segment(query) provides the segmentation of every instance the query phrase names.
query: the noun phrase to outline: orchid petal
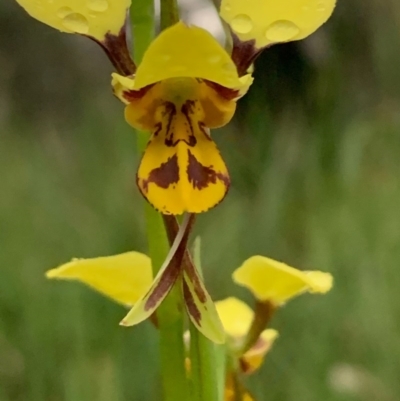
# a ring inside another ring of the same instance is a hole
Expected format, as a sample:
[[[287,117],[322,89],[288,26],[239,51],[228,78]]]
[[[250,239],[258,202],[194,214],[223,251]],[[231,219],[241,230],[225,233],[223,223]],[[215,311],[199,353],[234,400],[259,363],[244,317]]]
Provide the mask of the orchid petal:
[[[26,11],[30,15],[41,22],[61,31],[68,33],[77,33],[92,37],[100,41],[104,40],[107,34],[118,35],[123,27],[125,23],[127,12],[132,0],[56,0],[52,1],[46,0],[16,0]]]
[[[336,0],[222,0],[220,11],[221,17],[229,24],[233,31],[242,42],[250,41],[254,41],[256,48],[262,48],[274,43],[293,41],[302,39],[310,35],[326,22],[331,15],[335,6]]]
[[[236,68],[229,55],[210,33],[199,27],[185,25],[182,21],[162,32],[151,44],[147,50],[142,61],[137,70],[134,87],[137,90],[154,83],[171,78],[178,78],[187,77],[205,79],[216,83],[227,88],[239,88],[243,86],[239,79]]]
[[[236,338],[240,338],[245,337],[249,329],[254,316],[253,310],[246,304],[240,300],[234,297],[230,297],[223,300],[216,302],[216,308],[223,325],[225,332],[231,337]]]
[[[298,270],[285,264],[263,256],[253,256],[245,261],[233,274],[233,278],[236,283],[246,287],[261,301],[269,301],[277,305],[282,304],[294,297],[305,292],[316,293],[326,293],[331,289],[333,281],[332,277],[329,273],[319,272],[307,272]]]
[[[150,286],[152,281],[152,274],[151,261],[149,257],[141,253],[135,252],[128,252],[119,255],[93,258],[89,259],[74,259],[70,262],[48,271],[45,276],[50,279],[75,280],[83,283],[113,300],[126,306],[131,306],[146,293]]]

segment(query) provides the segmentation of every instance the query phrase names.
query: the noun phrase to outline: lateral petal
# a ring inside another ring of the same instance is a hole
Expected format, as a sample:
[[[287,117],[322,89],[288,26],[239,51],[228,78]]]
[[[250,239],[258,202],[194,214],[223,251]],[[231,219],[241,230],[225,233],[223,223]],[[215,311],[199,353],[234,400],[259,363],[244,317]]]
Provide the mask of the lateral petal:
[[[131,0],[57,0],[53,1],[45,0],[16,0],[26,11],[29,15],[43,23],[48,25],[63,32],[70,33],[77,33],[92,37],[102,42],[107,33],[114,35],[118,35],[125,23],[127,12],[131,4]]]
[[[305,292],[316,293],[325,293],[329,291],[333,284],[332,276],[328,273],[317,271],[301,271],[285,264],[269,258],[261,256],[253,256],[245,261],[239,268],[234,271],[233,276],[234,281],[238,284],[246,287],[253,293],[255,297],[261,301],[269,301],[277,305],[283,304],[292,298]]]
[[[146,293],[150,286],[152,281],[152,273],[151,260],[147,255],[137,252],[129,252],[112,256],[100,257],[88,259],[75,259],[54,269],[47,271],[46,277],[50,279],[75,280],[83,283],[95,290],[117,302],[127,306],[131,306]]]
[[[250,41],[254,41],[256,48],[262,48],[271,44],[276,43],[293,41],[302,39],[310,35],[326,22],[331,15],[335,7],[336,0],[231,0],[222,0],[220,11],[221,17],[229,24],[233,31],[242,42]]]

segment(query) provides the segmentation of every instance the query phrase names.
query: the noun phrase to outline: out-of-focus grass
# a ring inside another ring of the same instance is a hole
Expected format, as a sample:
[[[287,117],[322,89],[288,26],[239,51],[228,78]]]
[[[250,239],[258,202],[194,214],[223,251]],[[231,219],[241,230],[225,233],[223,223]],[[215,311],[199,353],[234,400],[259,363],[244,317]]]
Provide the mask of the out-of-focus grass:
[[[367,17],[355,6],[354,17],[339,7],[337,29],[327,38],[322,34],[308,44],[307,53],[317,74],[289,66],[286,78],[283,69],[272,69],[275,52],[258,63],[258,83],[247,98],[242,100],[235,123],[214,133],[232,173],[233,187],[223,204],[198,219],[197,233],[202,235],[204,264],[207,283],[216,300],[235,293],[251,303],[249,293],[232,285],[229,273],[250,255],[265,254],[304,269],[322,269],[335,274],[335,288],[326,296],[304,296],[284,307],[272,323],[282,333],[262,371],[248,382],[259,401],[395,401],[399,399],[400,341],[400,277],[397,270],[400,263],[400,117],[399,61],[393,58],[400,46],[396,33],[396,14],[388,18],[395,4],[387,0],[383,12],[372,0],[367,3]],[[160,399],[156,333],[148,323],[133,329],[122,329],[117,324],[126,311],[79,285],[44,281],[44,271],[74,257],[105,255],[133,249],[145,251],[144,227],[141,214],[143,202],[134,185],[136,164],[134,135],[122,120],[119,104],[97,100],[97,92],[89,92],[86,99],[80,90],[74,118],[66,118],[61,110],[54,113],[58,118],[34,119],[18,112],[1,124],[0,139],[0,401],[137,401]],[[76,88],[65,86],[65,98],[74,97]],[[314,57],[317,46],[324,48],[322,60]],[[276,99],[274,85],[281,86],[281,98]],[[356,379],[365,373],[368,384]],[[352,375],[342,367],[347,365],[356,373]],[[357,31],[350,27],[358,20]],[[294,63],[295,53],[286,62]]]

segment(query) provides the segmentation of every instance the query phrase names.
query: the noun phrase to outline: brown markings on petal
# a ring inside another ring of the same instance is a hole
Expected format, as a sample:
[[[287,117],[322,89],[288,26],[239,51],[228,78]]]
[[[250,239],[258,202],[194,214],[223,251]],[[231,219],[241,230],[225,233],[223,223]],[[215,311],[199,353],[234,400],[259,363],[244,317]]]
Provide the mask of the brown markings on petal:
[[[179,181],[179,171],[177,155],[175,155],[170,158],[167,161],[151,171],[147,179],[143,180],[143,188],[144,192],[148,193],[148,187],[149,183],[153,183],[159,187],[166,189],[171,185]]]
[[[180,266],[177,267],[175,263],[171,263],[169,265],[160,279],[156,287],[153,289],[151,294],[147,300],[144,306],[144,310],[147,311],[154,308],[157,304],[159,300],[165,296],[165,294],[169,292],[179,276],[181,271]]]
[[[154,125],[156,126],[154,127],[155,129],[153,133],[153,136],[156,137],[157,137],[160,132],[162,129],[162,123],[160,122]]]
[[[166,101],[162,103],[164,108],[162,113],[163,121],[166,116],[167,120],[167,123],[165,127],[165,145],[169,147],[174,146],[173,141],[173,133],[171,129],[172,125],[172,122],[177,113],[175,104],[171,102]]]
[[[194,299],[187,284],[185,280],[184,279],[182,283],[183,289],[183,295],[187,309],[187,310],[190,315],[198,325],[200,325],[201,319],[201,314],[194,301]]]
[[[208,132],[208,129],[205,124],[201,121],[198,122],[198,127],[202,133],[203,133],[207,140],[212,141],[212,140]]]
[[[190,133],[188,141],[184,141],[188,144],[188,146],[194,147],[197,143],[193,128],[193,121],[191,115],[195,114],[195,110],[196,106],[200,107],[198,101],[190,100],[188,100],[182,105],[181,110],[182,114],[184,115],[186,119],[189,126],[190,132]]]
[[[208,167],[201,164],[192,153],[188,149],[188,162],[187,173],[189,181],[193,187],[200,190],[205,188],[212,184],[216,184],[217,179],[223,182],[227,188],[229,185],[229,177],[219,172],[217,172],[210,166]]]
[[[138,90],[124,90],[122,96],[129,102],[140,99],[148,92],[148,90],[152,88],[155,84],[151,84],[151,85],[146,86]]]
[[[236,99],[239,95],[239,91],[234,89],[228,88],[214,82],[206,80],[203,80],[204,83],[211,88],[216,92],[222,97],[227,100],[231,100]]]
[[[180,112],[184,115],[188,123],[189,129],[187,133],[188,139],[181,139],[175,140],[174,132],[173,127],[173,120],[176,116],[178,112],[174,103],[166,101],[163,103],[164,109],[162,113],[163,117],[167,117],[167,123],[165,127],[165,145],[169,147],[175,147],[178,143],[182,141],[186,143],[187,145],[192,147],[196,145],[197,141],[193,131],[192,121],[189,114],[193,113],[192,108],[192,103],[195,104],[195,101],[187,100],[181,108]]]

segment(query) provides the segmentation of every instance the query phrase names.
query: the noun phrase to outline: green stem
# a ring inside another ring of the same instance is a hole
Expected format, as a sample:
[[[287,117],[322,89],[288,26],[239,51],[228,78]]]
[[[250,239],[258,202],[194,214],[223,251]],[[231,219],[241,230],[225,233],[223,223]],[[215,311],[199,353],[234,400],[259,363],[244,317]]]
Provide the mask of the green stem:
[[[160,339],[161,367],[164,401],[188,401],[188,386],[184,364],[185,352],[183,339],[184,321],[180,286],[176,285],[157,311]],[[134,47],[133,51],[135,60],[138,65],[143,57],[145,51],[153,39],[155,31],[154,10],[154,4],[153,0],[134,1],[130,9]],[[145,212],[149,252],[155,272],[160,268],[168,252],[169,246],[163,221],[162,216],[146,203]],[[138,153],[142,154],[148,142],[149,134],[145,132],[137,132]]]
[[[240,354],[244,354],[246,352],[258,341],[259,337],[270,321],[277,307],[272,303],[268,301],[262,302],[257,300],[254,310],[254,317],[247,335],[242,346],[240,350]]]
[[[177,3],[177,0],[161,0],[161,9],[160,22],[161,30],[163,30],[173,25],[179,21],[179,11]]]
[[[225,371],[225,362],[226,351],[224,345],[218,345],[213,343],[205,337],[191,323],[190,328],[191,339],[190,344],[191,372],[193,401],[222,401],[224,397]],[[194,245],[193,262],[202,277],[202,271],[200,253],[200,239],[197,238]],[[190,264],[190,258],[186,258],[185,262]]]

